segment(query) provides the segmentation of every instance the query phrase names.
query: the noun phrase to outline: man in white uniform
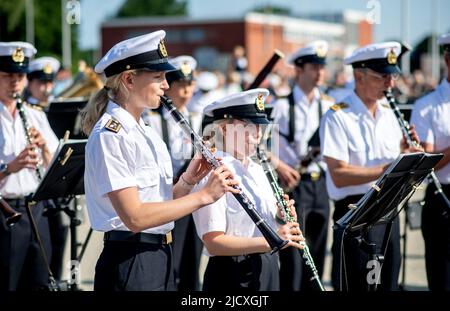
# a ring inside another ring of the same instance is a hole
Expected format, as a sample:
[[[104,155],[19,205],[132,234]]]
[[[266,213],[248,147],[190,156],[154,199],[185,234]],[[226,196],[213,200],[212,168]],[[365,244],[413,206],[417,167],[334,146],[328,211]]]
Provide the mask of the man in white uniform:
[[[6,227],[4,215],[0,213],[0,290],[28,290],[39,289],[48,285],[49,277],[48,271],[31,228],[31,223],[26,211],[26,196],[34,192],[39,184],[39,180],[36,170],[37,164],[42,168],[47,167],[58,144],[58,140],[49,125],[45,113],[27,104],[23,104],[24,111],[29,127],[28,132],[31,144],[27,138],[23,122],[18,110],[15,95],[19,95],[23,92],[30,58],[37,52],[34,46],[25,42],[0,42],[0,194],[11,207],[22,214],[21,220],[12,227]],[[31,209],[48,257],[51,249],[47,217],[42,216],[43,208],[39,203]]]
[[[443,153],[444,157],[435,168],[437,177],[442,185],[443,192],[448,198],[450,194],[450,79],[450,32],[441,36],[438,41],[439,45],[444,47],[444,58],[447,69],[447,75],[434,91],[416,101],[412,114],[411,123],[415,125],[417,133],[426,152],[433,153]],[[431,183],[427,190],[422,215],[422,231],[425,242],[426,267],[429,289],[435,291],[450,290],[450,226],[448,217],[450,209],[435,192],[437,188]]]
[[[311,253],[316,263],[320,276],[323,271],[326,247],[329,213],[329,201],[326,193],[325,174],[326,166],[320,158],[319,126],[321,117],[334,103],[333,99],[320,92],[319,87],[324,83],[326,58],[328,44],[324,41],[314,41],[294,53],[289,57],[288,62],[295,67],[295,86],[287,98],[281,98],[275,102],[272,114],[275,125],[275,136],[279,133],[280,145],[280,161],[277,166],[277,172],[282,181],[291,191],[291,196],[296,202],[296,209],[302,229],[310,246]],[[280,274],[281,290],[304,290],[311,289],[309,278],[304,269],[303,261],[296,250],[291,248],[280,253],[281,267]]]
[[[339,220],[348,210],[348,204],[355,203],[370,189],[371,185],[379,178],[390,163],[402,152],[409,151],[402,141],[402,134],[394,114],[391,109],[380,100],[384,98],[384,91],[393,86],[400,73],[400,69],[397,65],[397,59],[401,51],[401,45],[395,41],[376,44],[371,44],[355,50],[352,55],[345,59],[345,63],[353,66],[355,82],[355,90],[340,103],[333,106],[325,115],[321,123],[320,132],[322,152],[328,167],[327,186],[329,197],[335,201],[334,221]],[[341,281],[347,281],[348,290],[360,291],[367,288],[366,274],[367,254],[357,247],[353,246],[345,247],[345,257],[348,264],[346,280],[342,279],[337,269],[340,256],[337,252],[338,248],[335,232],[333,248],[333,285],[336,290],[341,289]],[[398,286],[398,279],[400,264],[399,228],[398,218],[395,218],[381,274],[381,283],[378,288],[382,290],[396,290]],[[376,244],[379,249],[386,230],[386,225],[375,225],[364,238],[367,242]]]

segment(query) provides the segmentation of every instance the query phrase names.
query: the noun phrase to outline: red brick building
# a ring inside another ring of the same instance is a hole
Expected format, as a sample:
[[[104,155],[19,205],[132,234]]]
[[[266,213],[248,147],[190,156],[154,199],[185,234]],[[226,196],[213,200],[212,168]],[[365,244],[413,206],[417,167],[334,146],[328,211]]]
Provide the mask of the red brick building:
[[[169,55],[174,56],[185,54],[193,55],[199,61],[199,67],[210,70],[215,69],[225,70],[228,65],[233,48],[237,45],[241,45],[246,49],[249,71],[255,75],[272,55],[275,48],[287,54],[292,52],[309,41],[321,39],[328,41],[330,45],[329,58],[332,64],[334,59],[339,60],[358,46],[372,42],[372,26],[365,19],[364,13],[352,11],[344,11],[343,13],[309,18],[301,18],[277,15],[257,13],[247,13],[244,18],[232,19],[193,19],[186,17],[155,17],[114,19],[102,24],[102,54],[119,41],[163,28],[167,32],[166,45]]]

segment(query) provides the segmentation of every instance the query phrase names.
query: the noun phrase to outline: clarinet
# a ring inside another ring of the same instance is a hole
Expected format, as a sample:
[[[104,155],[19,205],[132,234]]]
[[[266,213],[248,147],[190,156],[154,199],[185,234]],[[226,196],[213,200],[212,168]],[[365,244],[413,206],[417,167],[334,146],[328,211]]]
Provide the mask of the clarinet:
[[[290,222],[294,222],[297,220],[292,216],[290,214],[290,210],[284,197],[284,192],[278,183],[274,175],[272,166],[268,161],[266,154],[258,145],[257,150],[257,156],[265,173],[268,180],[270,184],[275,197],[277,201],[283,212],[283,219],[285,223]],[[310,280],[319,291],[326,291],[320,279],[318,271],[316,267],[308,246],[303,240],[302,242],[298,242],[303,246],[303,249],[299,249],[301,255],[304,260],[305,265],[309,268],[310,274],[311,275]]]
[[[392,110],[393,110],[407,143],[409,146],[420,147],[417,141],[412,138],[410,131],[410,126],[408,122],[404,119],[402,114],[397,105],[394,97],[390,88],[386,91],[384,93]],[[435,186],[436,190],[434,194],[439,196],[439,197],[443,203],[447,208],[445,214],[447,215],[450,209],[450,202],[449,200],[443,191],[442,186],[433,170],[429,175],[430,179]]]
[[[23,100],[22,99],[18,93],[14,94],[14,96],[16,100],[16,107],[17,109],[22,122],[25,134],[27,141],[28,144],[32,144],[32,140],[29,133],[30,127],[28,120],[26,116],[25,111],[23,104]],[[41,166],[39,165],[40,164],[36,165],[36,174],[38,178],[39,181],[41,181],[43,175]]]
[[[239,186],[232,186],[241,191],[237,194],[233,194],[234,196],[244,209],[258,228],[268,243],[273,253],[278,251],[289,242],[281,239],[273,229],[266,222],[255,208],[254,204],[242,190]],[[198,134],[194,131],[185,118],[174,106],[171,99],[165,96],[161,96],[161,102],[184,132],[190,137],[194,146],[202,155],[211,166],[214,169],[218,168],[221,164],[214,155]]]

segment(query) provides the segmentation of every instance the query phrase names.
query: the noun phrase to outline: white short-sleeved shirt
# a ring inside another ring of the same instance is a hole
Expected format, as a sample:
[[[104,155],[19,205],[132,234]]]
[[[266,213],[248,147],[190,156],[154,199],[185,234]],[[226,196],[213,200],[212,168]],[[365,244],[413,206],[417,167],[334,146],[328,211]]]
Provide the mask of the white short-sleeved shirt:
[[[194,212],[193,215],[198,235],[202,239],[205,234],[211,232],[224,232],[225,234],[240,237],[262,237],[261,233],[248,214],[232,194],[227,193],[215,203],[203,207]],[[261,166],[250,159],[246,169],[241,162],[225,152],[217,152],[217,156],[222,157],[222,162],[233,172],[235,179],[239,181],[241,187],[255,205],[255,208],[266,221],[270,227],[276,229],[277,225],[275,221],[276,209],[276,200],[274,196],[270,185]],[[195,191],[205,185],[209,177],[206,177],[192,190]],[[205,248],[206,255],[211,256],[206,250]]]
[[[378,107],[374,119],[367,108],[354,91],[342,101],[349,106],[335,111],[331,109],[326,113],[322,120],[320,129],[321,147],[323,156],[331,157],[337,160],[343,161],[351,165],[366,167],[371,167],[389,163],[398,157],[401,151],[401,147],[402,133],[394,114],[392,110],[380,102],[377,103]],[[358,185],[337,188],[329,174],[327,174],[326,179],[329,196],[334,200],[340,200],[350,195],[365,194],[374,182]]]
[[[85,187],[87,208],[92,228],[99,231],[121,230],[129,231],[115,211],[107,194],[113,191],[129,187],[137,187],[141,202],[160,202],[172,199],[172,164],[165,144],[151,127],[145,125],[141,118],[138,122],[125,110],[110,100],[104,114],[96,124],[91,133],[86,146],[85,169]],[[143,231],[149,233],[164,234],[173,229],[173,221],[163,225],[145,230]],[[109,119],[113,119],[121,124],[121,128],[117,133],[104,128]]]
[[[166,121],[168,134],[168,138],[169,142],[167,143],[172,161],[174,176],[181,174],[180,169],[185,165],[186,161],[190,160],[192,156],[193,148],[190,137],[186,135],[180,126],[176,122],[167,110],[163,110],[162,116],[157,112],[150,110],[143,112],[143,119],[145,123],[150,125],[159,135],[163,140],[162,117]],[[186,108],[182,111],[180,111],[189,123],[195,132],[200,133],[202,122],[202,114],[198,113],[190,113]]]
[[[316,87],[314,90],[314,100],[310,103],[302,90],[296,85],[293,89],[293,95],[295,103],[294,109],[295,117],[295,126],[294,141],[290,144],[287,139],[289,132],[289,100],[286,98],[279,99],[273,105],[272,117],[276,125],[273,135],[279,136],[279,158],[292,167],[296,167],[308,151],[308,142],[319,126],[319,103],[321,103],[323,115],[335,102],[329,97],[322,95]],[[311,163],[307,170],[310,172],[318,172],[320,170],[316,163]],[[325,164],[321,162],[321,166],[324,168]]]
[[[447,79],[443,79],[439,86],[432,92],[424,96],[417,100],[412,111],[411,124],[414,124],[417,133],[421,141],[434,145],[435,150],[442,150],[450,146],[450,84]],[[449,163],[435,173],[441,183],[450,184],[450,164]]]
[[[14,160],[24,149],[28,144],[25,134],[24,126],[17,110],[14,117],[14,119],[2,102],[0,102],[0,161],[3,163],[8,163]],[[17,172],[10,175],[0,181],[0,193],[6,198],[21,198],[35,191],[40,182],[34,169],[25,168]],[[46,141],[50,152],[54,153],[58,146],[58,140],[48,122],[46,115],[42,110],[34,108],[25,104],[24,109],[30,127],[35,127],[41,134]]]

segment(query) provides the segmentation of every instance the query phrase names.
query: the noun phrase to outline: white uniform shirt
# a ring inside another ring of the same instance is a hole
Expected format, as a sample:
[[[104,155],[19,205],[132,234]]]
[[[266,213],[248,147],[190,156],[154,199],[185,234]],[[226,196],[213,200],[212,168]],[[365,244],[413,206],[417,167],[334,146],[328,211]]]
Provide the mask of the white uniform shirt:
[[[336,111],[329,110],[322,119],[320,130],[321,144],[321,148],[323,156],[327,156],[347,163],[351,165],[366,167],[371,167],[388,163],[397,158],[401,151],[400,146],[402,138],[402,134],[394,114],[390,108],[382,105],[379,101],[374,120],[367,108],[354,91],[342,101],[350,106]],[[337,188],[328,173],[326,179],[328,192],[331,199],[338,200],[350,195],[363,194],[367,192],[375,181],[363,184]]]
[[[417,100],[414,106],[411,118],[411,124],[414,124],[420,140],[427,143],[434,145],[435,150],[442,150],[450,146],[450,82],[445,78],[434,91]],[[441,183],[446,184],[450,184],[450,164],[449,163],[435,173]]]
[[[317,88],[314,89],[314,99],[310,104],[306,96],[300,88],[296,85],[293,90],[293,94],[295,103],[294,111],[295,115],[295,127],[294,140],[291,145],[286,138],[289,134],[289,100],[285,98],[277,100],[273,105],[272,117],[275,123],[279,127],[274,127],[274,131],[273,135],[279,136],[279,158],[292,167],[296,167],[304,156],[308,153],[308,142],[319,126],[319,102],[321,102],[323,115],[334,103],[332,100],[322,96]],[[320,170],[316,163],[311,163],[307,170],[309,172],[318,172]],[[325,169],[325,164],[321,162],[321,166]],[[277,134],[279,130],[280,135]]]
[[[92,228],[99,231],[121,230],[129,231],[115,211],[107,194],[113,191],[129,187],[137,187],[141,202],[160,202],[172,199],[172,164],[165,144],[151,127],[145,125],[142,119],[138,122],[125,110],[110,100],[104,114],[96,124],[90,135],[86,146],[85,169],[85,177],[84,175],[87,208]],[[164,234],[173,229],[173,221],[163,225],[145,230],[144,232]],[[122,126],[118,133],[113,132],[105,128],[106,123],[112,118],[119,122]]]
[[[14,119],[1,101],[0,104],[0,162],[4,163],[8,163],[14,160],[24,149],[28,145],[22,121],[17,110],[14,117]],[[6,198],[21,198],[35,191],[39,183],[35,169],[25,168],[16,173],[13,173],[0,181],[0,193]],[[29,126],[37,129],[45,139],[50,152],[54,153],[58,146],[58,140],[50,126],[44,112],[40,110],[32,108],[24,104],[25,113]]]
[[[176,122],[167,110],[163,109],[162,117],[166,121],[169,141],[167,145],[172,159],[174,177],[180,174],[180,170],[185,164],[188,161],[192,158],[193,147],[189,136],[185,134],[181,127]],[[159,135],[163,139],[163,133],[161,115],[157,112],[149,110],[143,113],[143,119],[145,123],[150,125]],[[191,122],[191,126],[196,133],[200,133],[202,121],[202,115],[198,113],[190,113],[185,109],[181,112],[188,122]]]
[[[224,232],[225,234],[240,237],[262,237],[261,233],[248,214],[232,194],[228,193],[214,203],[203,207],[194,212],[193,215],[198,235],[202,239],[204,234],[215,231]],[[241,187],[245,193],[254,204],[256,209],[267,222],[270,227],[276,229],[277,225],[275,221],[276,209],[276,200],[274,196],[270,185],[261,166],[250,159],[246,169],[241,162],[225,152],[217,152],[217,156],[222,157],[222,162],[233,172],[235,179],[239,181]],[[196,191],[201,188],[206,184],[208,177],[205,177],[192,191]],[[211,256],[207,251],[205,247],[206,255]]]

